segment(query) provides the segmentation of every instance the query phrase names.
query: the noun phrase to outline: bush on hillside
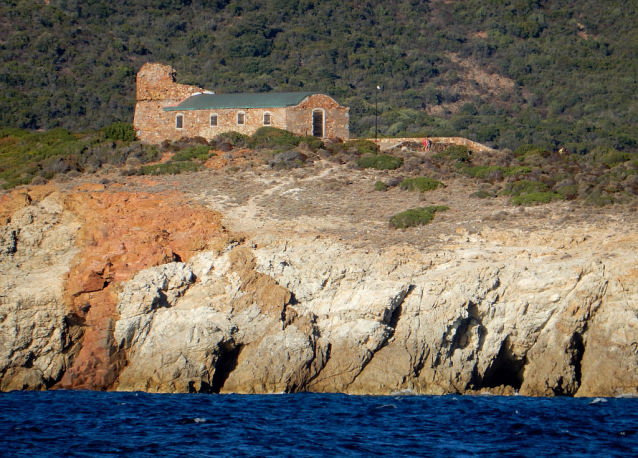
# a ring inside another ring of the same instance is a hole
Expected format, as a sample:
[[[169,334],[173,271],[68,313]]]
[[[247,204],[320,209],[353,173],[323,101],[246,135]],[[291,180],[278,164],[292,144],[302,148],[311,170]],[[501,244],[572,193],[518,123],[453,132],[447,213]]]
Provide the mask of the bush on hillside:
[[[356,139],[347,141],[341,146],[346,152],[351,148],[355,148],[360,155],[369,154],[376,155],[380,149],[378,145],[370,140],[362,139]]]
[[[473,178],[488,179],[499,171],[502,177],[527,174],[531,173],[533,167],[525,166],[504,167],[498,166],[460,166],[457,170],[462,173]]]
[[[415,177],[406,179],[401,182],[400,187],[403,190],[424,192],[438,189],[440,187],[444,187],[444,184],[442,182],[426,177]]]
[[[430,223],[434,218],[436,212],[446,211],[450,208],[446,206],[429,206],[409,210],[399,213],[391,217],[389,222],[392,227],[399,229],[405,229],[405,228],[423,225]]]
[[[205,161],[210,157],[217,154],[210,152],[210,147],[205,145],[197,145],[199,146],[189,147],[185,148],[172,156],[171,161],[176,162],[190,161],[196,159],[201,161]]]
[[[549,186],[546,184],[539,181],[530,181],[524,180],[507,184],[504,190],[500,194],[502,195],[519,196],[523,194],[528,194],[532,193],[545,192],[549,190]]]
[[[364,168],[373,168],[379,170],[393,170],[399,168],[403,163],[403,159],[384,154],[382,155],[372,156],[368,156],[360,158],[356,161],[358,166]]]
[[[102,131],[104,134],[105,138],[115,141],[121,140],[119,141],[131,142],[136,140],[137,138],[136,132],[132,124],[125,123],[121,122],[117,122],[103,128]]]
[[[249,139],[248,144],[251,148],[262,147],[294,147],[303,142],[307,144],[309,148],[316,150],[323,147],[323,142],[320,138],[311,136],[301,136],[286,130],[268,126],[265,126],[258,129]]]
[[[533,192],[528,194],[516,196],[512,198],[511,203],[515,205],[525,205],[546,204],[558,200],[564,200],[563,196],[557,193],[551,192]]]
[[[248,141],[250,137],[235,131],[221,133],[215,138],[219,142],[226,142],[236,147],[240,147],[245,145]]]

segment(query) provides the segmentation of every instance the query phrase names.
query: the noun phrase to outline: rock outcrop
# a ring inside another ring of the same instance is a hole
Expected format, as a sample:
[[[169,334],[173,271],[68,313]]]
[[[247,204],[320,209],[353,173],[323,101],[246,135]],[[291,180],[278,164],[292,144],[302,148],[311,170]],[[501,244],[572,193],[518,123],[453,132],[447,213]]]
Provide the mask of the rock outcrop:
[[[75,243],[80,226],[71,214],[65,213],[58,194],[54,193],[32,204],[32,200],[39,199],[36,193],[15,192],[5,197],[2,202],[8,224],[0,228],[0,320],[0,390],[29,389],[44,389],[53,385],[68,370],[80,348],[79,343],[83,330],[77,317],[70,313],[65,303],[65,277],[78,250]]]
[[[438,246],[422,250],[407,246],[378,251],[350,246],[334,238],[308,234],[288,239],[264,233],[249,234],[248,240],[225,233],[217,214],[193,203],[179,206],[180,195],[160,196],[101,191],[63,193],[34,189],[5,198],[3,209],[8,216],[0,234],[0,386],[2,390],[59,387],[169,392],[258,393],[307,391],[364,394],[418,393],[431,394],[488,392],[540,396],[610,396],[638,394],[638,292],[635,248],[638,237],[616,222],[593,237],[587,227],[571,227],[560,232],[486,229],[476,234],[461,230]]]

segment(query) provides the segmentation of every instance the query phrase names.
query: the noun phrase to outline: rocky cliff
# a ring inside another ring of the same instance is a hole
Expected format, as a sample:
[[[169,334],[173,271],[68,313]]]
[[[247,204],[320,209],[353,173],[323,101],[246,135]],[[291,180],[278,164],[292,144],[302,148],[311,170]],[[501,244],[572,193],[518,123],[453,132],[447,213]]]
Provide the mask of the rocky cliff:
[[[26,188],[2,195],[0,241],[0,385],[2,389],[80,388],[164,392],[264,393],[301,391],[388,394],[398,392],[426,394],[489,392],[508,394],[598,396],[638,394],[638,299],[635,214],[609,212],[596,220],[588,209],[575,209],[564,203],[525,212],[495,206],[479,210],[499,218],[479,218],[460,209],[425,228],[401,232],[388,229],[383,206],[395,207],[408,193],[369,197],[387,201],[351,202],[352,210],[326,215],[317,202],[344,206],[344,193],[355,194],[374,179],[367,172],[333,177],[345,192],[318,194],[335,170],[323,170],[313,175],[292,177],[278,175],[236,179],[207,172],[158,184],[132,178],[117,184]],[[443,200],[457,189],[452,186],[430,198]],[[369,205],[366,227],[356,212]]]

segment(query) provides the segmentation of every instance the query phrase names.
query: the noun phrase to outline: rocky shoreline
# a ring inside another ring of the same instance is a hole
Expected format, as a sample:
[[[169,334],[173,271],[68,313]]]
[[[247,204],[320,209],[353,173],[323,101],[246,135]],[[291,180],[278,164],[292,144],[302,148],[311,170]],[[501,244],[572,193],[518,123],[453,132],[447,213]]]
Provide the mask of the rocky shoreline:
[[[636,214],[612,207],[597,211],[560,202],[522,211],[504,205],[504,197],[484,201],[467,199],[473,184],[458,180],[427,196],[431,202],[444,202],[453,210],[426,227],[401,231],[388,230],[386,214],[416,197],[406,192],[371,193],[376,172],[354,171],[328,164],[295,174],[241,172],[232,178],[225,172],[201,172],[182,177],[120,178],[105,185],[93,182],[28,187],[3,194],[0,209],[5,223],[0,230],[0,386],[1,390],[62,388],[162,392],[263,393],[307,391],[359,394],[517,393],[534,396],[613,396],[638,394],[638,293],[636,285]]]

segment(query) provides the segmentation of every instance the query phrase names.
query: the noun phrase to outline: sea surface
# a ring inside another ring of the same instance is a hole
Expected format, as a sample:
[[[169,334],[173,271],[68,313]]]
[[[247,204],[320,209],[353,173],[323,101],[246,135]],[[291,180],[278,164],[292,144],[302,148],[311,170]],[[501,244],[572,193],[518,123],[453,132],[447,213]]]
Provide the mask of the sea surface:
[[[638,455],[638,398],[541,398],[482,396],[351,396],[335,394],[235,395],[116,393],[80,391],[0,392],[0,457],[304,457],[405,456],[460,457],[634,457]]]

